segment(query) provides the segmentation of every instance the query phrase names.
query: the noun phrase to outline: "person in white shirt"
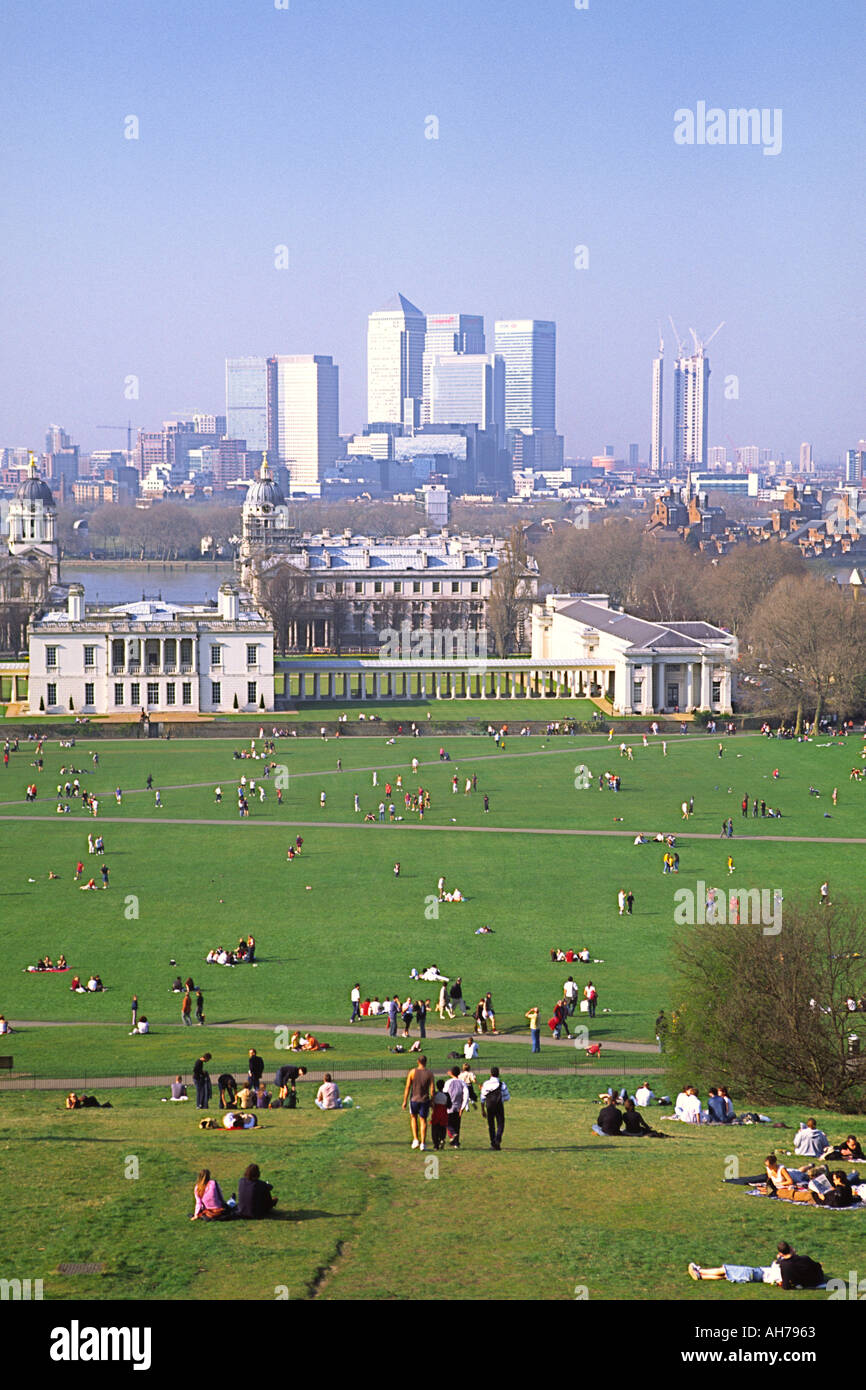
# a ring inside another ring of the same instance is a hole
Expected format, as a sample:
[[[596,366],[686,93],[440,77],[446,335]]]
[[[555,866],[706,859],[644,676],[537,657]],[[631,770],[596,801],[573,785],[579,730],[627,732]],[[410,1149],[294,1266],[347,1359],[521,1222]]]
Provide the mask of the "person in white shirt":
[[[468,1088],[462,1080],[456,1066],[452,1066],[444,1087],[449,1099],[449,1107],[447,1115],[447,1127],[450,1147],[460,1148],[460,1134],[462,1114],[468,1109],[470,1104]]]
[[[563,995],[567,1002],[569,1016],[574,1014],[578,992],[578,986],[570,975],[563,986]]]
[[[361,997],[360,986],[357,982],[351,990],[350,999],[352,1006],[352,1015],[350,1019],[350,1023],[354,1023],[356,1019],[360,1018],[360,1003]]]
[[[700,1100],[693,1086],[687,1086],[677,1097],[675,1105],[675,1118],[686,1123],[700,1123],[701,1115],[701,1107]]]
[[[500,1079],[499,1068],[493,1065],[490,1078],[482,1085],[480,1097],[483,1110],[487,1117],[491,1150],[500,1151],[505,1122],[504,1104],[511,1098],[506,1084]]]
[[[326,1073],[315,1099],[316,1106],[322,1110],[336,1109],[342,1107],[338,1086],[333,1081],[330,1073]]]
[[[829,1146],[826,1134],[818,1128],[814,1118],[810,1118],[805,1125],[799,1128],[794,1139],[794,1151],[798,1156],[811,1157],[821,1157]]]
[[[474,1038],[469,1038],[464,1045],[464,1056],[467,1061],[473,1060],[478,1057],[478,1046]]]
[[[634,1098],[635,1104],[639,1107],[644,1107],[649,1106],[654,1098],[654,1093],[648,1088],[648,1083],[644,1082],[636,1091]]]

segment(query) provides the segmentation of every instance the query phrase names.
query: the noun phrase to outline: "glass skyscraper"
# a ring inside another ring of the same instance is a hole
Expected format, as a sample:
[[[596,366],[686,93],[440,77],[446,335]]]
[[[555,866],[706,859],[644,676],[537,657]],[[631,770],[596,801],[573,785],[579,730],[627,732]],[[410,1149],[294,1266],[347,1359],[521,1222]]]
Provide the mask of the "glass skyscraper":
[[[425,315],[405,297],[397,294],[383,308],[369,315],[367,348],[368,368],[368,422],[376,424],[390,422],[412,427],[420,420],[423,385],[422,361],[424,352],[427,319]]]
[[[268,370],[266,357],[250,356],[226,359],[226,430],[229,438],[245,440],[249,451],[265,451],[268,446]]]
[[[505,430],[555,430],[556,325],[553,321],[515,320],[495,322],[495,354],[503,358],[505,365]]]
[[[426,424],[433,421],[430,406],[430,365],[434,355],[451,354],[483,354],[485,350],[484,316],[454,313],[427,315],[424,353],[423,358],[423,395],[421,421]]]

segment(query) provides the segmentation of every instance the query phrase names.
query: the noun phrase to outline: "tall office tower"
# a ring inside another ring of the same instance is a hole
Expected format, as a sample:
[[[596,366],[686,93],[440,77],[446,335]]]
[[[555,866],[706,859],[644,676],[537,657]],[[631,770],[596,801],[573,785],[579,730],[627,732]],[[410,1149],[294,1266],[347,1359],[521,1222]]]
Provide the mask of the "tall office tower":
[[[70,448],[71,441],[69,435],[60,426],[54,425],[50,425],[45,436],[45,452],[49,454],[61,453],[64,450]]]
[[[857,448],[846,451],[845,484],[852,484],[861,485],[866,477],[866,441],[860,440]]]
[[[368,422],[377,423],[398,422],[408,429],[419,423],[423,390],[423,359],[426,331],[426,315],[399,293],[380,310],[370,314],[368,321],[367,356],[368,376]]]
[[[505,430],[541,429],[555,431],[556,328],[553,321],[512,320],[496,322],[494,352],[505,360]]]
[[[245,440],[248,451],[265,451],[268,447],[268,363],[266,357],[251,356],[226,359],[226,433],[229,438]]]
[[[800,472],[804,474],[813,474],[815,470],[813,459],[812,444],[805,442],[800,445],[800,461],[799,459]]]
[[[329,356],[303,355],[281,355],[268,359],[269,447],[274,460],[288,468],[292,489],[316,488],[334,465],[339,452],[339,429],[338,368]]]
[[[628,445],[628,465],[630,470],[635,471],[639,466],[639,446],[636,442]]]
[[[658,356],[653,360],[652,381],[652,409],[650,463],[652,471],[657,473],[661,471],[663,459],[663,341],[660,339]]]
[[[708,393],[710,370],[709,360],[702,345],[691,357],[680,356],[675,365],[674,377],[674,467],[705,468],[707,460],[708,444]]]
[[[421,420],[423,424],[430,423],[433,418],[430,412],[430,366],[433,355],[454,354],[485,354],[484,316],[461,314],[438,314],[426,316],[425,346],[422,361],[422,397]]]
[[[425,354],[425,366],[428,371],[429,396],[426,403],[429,413],[429,424],[475,424],[481,429],[494,432],[497,448],[502,448],[504,440],[505,391],[505,365],[502,358],[494,354],[472,353],[460,354],[450,352],[442,354]]]

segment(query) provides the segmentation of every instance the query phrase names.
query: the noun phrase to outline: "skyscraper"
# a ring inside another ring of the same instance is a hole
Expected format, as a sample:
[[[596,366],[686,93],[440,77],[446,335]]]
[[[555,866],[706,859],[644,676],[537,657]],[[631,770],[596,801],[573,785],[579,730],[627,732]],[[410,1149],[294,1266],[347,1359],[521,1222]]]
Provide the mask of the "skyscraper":
[[[427,314],[424,352],[422,364],[422,400],[421,423],[431,423],[433,418],[430,412],[430,363],[434,355],[451,354],[483,354],[485,350],[484,316],[459,314]]]
[[[226,430],[229,438],[245,440],[248,451],[265,451],[268,446],[268,370],[266,357],[249,356],[226,359]]]
[[[811,474],[815,471],[814,467],[812,446],[811,443],[805,442],[800,445],[800,472],[804,474]]]
[[[653,360],[652,383],[652,412],[650,458],[650,465],[653,472],[660,473],[662,468],[663,454],[663,340],[660,339],[658,356]]]
[[[428,373],[429,396],[425,403],[431,424],[476,424],[480,429],[494,431],[497,449],[503,447],[504,437],[505,366],[502,358],[494,354],[446,352],[442,354],[425,353],[425,368]]]
[[[505,359],[505,430],[517,429],[555,430],[556,325],[553,321],[513,320],[495,322],[495,353]]]
[[[423,360],[426,330],[426,316],[404,296],[397,294],[380,310],[370,314],[368,321],[367,355],[368,369],[368,423],[397,422],[408,428],[420,422],[421,403],[423,392]]]
[[[701,344],[691,357],[680,356],[676,361],[674,373],[674,467],[705,468],[707,461],[708,439],[708,387],[710,372],[709,360]]]
[[[335,463],[339,448],[338,368],[330,356],[288,355],[268,358],[269,449],[288,470],[293,489],[316,488]]]

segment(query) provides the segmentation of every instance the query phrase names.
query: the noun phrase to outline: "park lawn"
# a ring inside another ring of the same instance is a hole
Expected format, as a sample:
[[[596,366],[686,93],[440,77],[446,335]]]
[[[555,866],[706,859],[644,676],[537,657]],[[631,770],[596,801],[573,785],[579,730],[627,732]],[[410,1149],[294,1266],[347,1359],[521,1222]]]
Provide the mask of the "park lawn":
[[[862,1244],[862,1215],[815,1211],[747,1196],[744,1188],[723,1184],[726,1175],[760,1173],[765,1152],[791,1144],[793,1133],[764,1126],[727,1128],[677,1126],[653,1109],[650,1122],[672,1136],[663,1142],[601,1139],[588,1131],[599,1107],[589,1079],[512,1077],[503,1152],[491,1154],[480,1110],[465,1117],[461,1151],[412,1153],[398,1083],[362,1082],[352,1086],[353,1109],[325,1114],[316,1110],[305,1084],[298,1111],[262,1112],[260,1128],[249,1133],[201,1132],[193,1106],[161,1104],[159,1091],[103,1092],[113,1109],[64,1112],[59,1095],[9,1095],[0,1111],[0,1181],[17,1195],[4,1218],[4,1274],[43,1281],[48,1300],[373,1299],[572,1300],[805,1301],[827,1298],[827,1292],[789,1294],[766,1286],[691,1282],[687,1263],[768,1263],[780,1238],[821,1261],[829,1277],[846,1277]],[[247,1163],[255,1161],[280,1198],[281,1219],[258,1223],[190,1224],[193,1184],[200,1167],[208,1167],[229,1197]],[[65,1277],[56,1272],[61,1262],[104,1262],[102,1274]],[[823,1120],[831,1136],[847,1132],[848,1118],[830,1115]],[[795,1125],[796,1111],[773,1112],[773,1116]]]
[[[671,944],[687,928],[674,923],[675,891],[706,885],[752,887],[810,898],[825,877],[857,898],[862,846],[768,841],[766,834],[863,836],[863,788],[848,781],[846,769],[859,760],[859,740],[823,746],[738,736],[724,741],[724,757],[717,759],[717,739],[692,735],[645,748],[635,739],[633,763],[602,741],[585,737],[510,739],[504,753],[484,738],[447,739],[451,763],[439,763],[440,739],[280,739],[274,760],[289,771],[282,808],[269,782],[264,806],[254,797],[249,821],[237,818],[235,788],[239,775],[255,776],[263,764],[231,757],[240,738],[102,743],[96,768],[85,741],[70,751],[49,743],[36,805],[9,796],[34,775],[23,749],[6,773],[0,860],[7,924],[0,1010],[12,1018],[101,1022],[112,1025],[105,1061],[123,1070],[140,1041],[122,1033],[132,992],[156,1027],[179,1020],[179,1004],[169,987],[177,971],[203,984],[209,1020],[298,1025],[348,1022],[348,992],[357,978],[365,994],[418,993],[409,973],[434,961],[450,976],[461,974],[470,1007],[490,988],[500,1028],[525,1027],[524,1010],[538,1002],[545,1022],[569,973],[582,985],[591,975],[601,995],[591,1037],[653,1041],[655,1015],[669,1000]],[[355,789],[369,811],[399,770],[409,787],[413,755],[423,763],[417,777],[432,789],[433,806],[425,821],[365,826],[351,808]],[[83,784],[100,793],[100,818],[53,815],[53,788],[73,758]],[[63,951],[82,976],[97,969],[108,988],[103,996],[71,995],[67,976],[26,974],[27,963]],[[98,880],[98,860],[85,852],[88,829],[105,834],[110,891],[82,894],[71,881],[77,857]],[[232,944],[250,930],[257,936],[259,965],[231,970],[203,964],[209,947]],[[681,828],[679,876],[662,876],[659,845],[634,846],[633,831]],[[751,795],[778,795],[786,810],[783,821],[741,819],[740,787]],[[575,767],[621,772],[623,792],[575,789]],[[550,965],[549,948],[586,945],[597,962],[586,969]],[[468,897],[463,905],[436,902],[436,882],[442,873]],[[478,793],[451,795],[451,776],[478,774]],[[615,895],[621,886],[635,892],[635,916],[619,917]],[[301,832],[304,856],[287,864],[284,846]],[[720,841],[717,830],[725,813],[734,819],[735,839]],[[694,794],[696,815],[686,824],[680,820],[679,802]],[[143,787],[148,773],[162,792],[162,811]],[[830,820],[823,818],[833,784],[842,794]],[[594,832],[580,836],[529,833],[561,828]],[[732,850],[737,873],[728,877],[725,860]],[[480,797],[487,788],[492,809],[485,816]],[[474,934],[483,923],[495,929],[489,937]],[[215,805],[215,784],[223,785],[223,804]],[[114,786],[123,787],[122,806],[114,804]]]

